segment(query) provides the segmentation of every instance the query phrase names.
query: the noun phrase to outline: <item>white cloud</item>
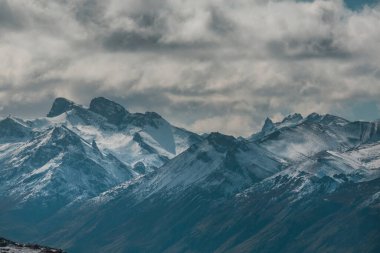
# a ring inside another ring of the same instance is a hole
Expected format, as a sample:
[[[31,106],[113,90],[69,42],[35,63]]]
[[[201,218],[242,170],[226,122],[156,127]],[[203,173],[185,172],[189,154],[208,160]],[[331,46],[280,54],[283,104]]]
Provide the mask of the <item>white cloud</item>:
[[[221,130],[219,129],[224,129],[224,131],[230,134],[237,136],[244,136],[246,137],[252,134],[252,127],[251,129],[252,122],[249,118],[238,115],[225,115],[223,116],[218,116],[196,120],[191,126],[191,128],[200,133],[217,132]],[[259,130],[258,128],[254,130]]]
[[[4,12],[0,11],[0,104],[4,109],[2,113],[45,115],[53,96],[65,96],[86,104],[91,97],[102,95],[122,100],[129,109],[157,111],[173,122],[197,131],[221,131],[225,133],[247,135],[260,128],[265,117],[273,115],[277,119],[281,115],[293,112],[309,113],[316,111],[323,113],[338,111],[351,116],[350,101],[377,101],[380,94],[380,32],[380,5],[358,11],[346,9],[342,1],[317,0],[312,2],[244,0],[176,1],[172,0],[158,1],[118,0],[42,1],[11,0],[2,2]],[[371,108],[373,116],[380,112],[378,108]]]

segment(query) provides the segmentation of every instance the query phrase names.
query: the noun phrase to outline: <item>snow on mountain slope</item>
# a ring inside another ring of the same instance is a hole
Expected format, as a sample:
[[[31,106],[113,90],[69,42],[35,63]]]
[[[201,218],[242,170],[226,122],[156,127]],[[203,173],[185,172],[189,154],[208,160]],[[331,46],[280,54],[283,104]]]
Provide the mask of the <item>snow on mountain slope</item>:
[[[16,200],[23,202],[30,200],[37,199],[49,201],[58,198],[62,199],[62,204],[76,199],[92,197],[109,188],[134,177],[137,173],[113,156],[108,154],[101,153],[96,147],[87,142],[70,130],[63,126],[57,126],[38,133],[35,137],[28,141],[19,143],[7,144],[0,145],[2,152],[0,156],[0,194],[4,197],[11,197]]]
[[[64,125],[76,133],[89,142],[95,140],[99,148],[104,151],[112,154],[128,165],[133,166],[137,164],[143,164],[150,171],[163,165],[167,160],[172,158],[185,150],[191,145],[200,141],[201,137],[188,131],[173,126],[156,113],[148,112],[144,114],[140,113],[129,113],[124,107],[110,100],[100,97],[92,100],[88,109],[64,98],[57,98],[54,103],[47,117],[29,121],[29,125],[34,129],[41,129],[49,127],[53,125]]]
[[[215,191],[221,194],[230,194],[247,187],[257,182],[278,172],[286,166],[286,163],[269,152],[261,148],[257,144],[242,139],[238,139],[218,133],[210,133],[205,140],[198,144],[195,144],[185,151],[151,174],[130,182],[127,182],[108,191],[93,200],[102,203],[131,191],[134,196],[143,199],[155,194],[180,194],[190,188],[196,187]]]
[[[380,140],[380,126],[379,122],[350,122],[342,118],[331,115],[321,115],[314,113],[305,118],[298,114],[288,116],[282,122],[274,123],[267,119],[261,131],[250,138],[261,146],[283,158],[289,161],[300,161],[308,158],[324,150],[331,150],[344,151],[362,144],[374,142]]]
[[[379,233],[378,223],[380,198],[378,169],[366,165],[377,163],[379,142],[363,145],[345,152],[331,151],[322,151],[305,160],[290,164],[284,170],[282,161],[255,143],[219,134],[212,133],[202,142],[193,146],[153,173],[141,176],[118,186],[85,203],[79,210],[80,218],[69,219],[65,216],[69,223],[47,238],[47,242],[69,242],[69,248],[82,252],[86,252],[84,241],[91,242],[91,250],[98,249],[95,245],[100,240],[99,246],[103,251],[122,252],[148,251],[153,252],[305,252],[346,252],[350,249],[360,252],[378,252],[365,249],[375,249]],[[68,234],[65,226],[74,227],[79,232]],[[358,244],[353,238],[357,238],[369,244]],[[116,246],[114,240],[119,242]]]
[[[217,133],[212,133],[202,142],[193,146],[167,163],[153,174],[118,186],[100,195],[94,201],[106,201],[123,195],[131,190],[133,195],[143,199],[157,193],[162,194],[176,194],[189,188],[196,187],[207,189],[220,189],[224,192],[235,192],[251,186],[258,182],[267,183],[273,187],[281,177],[284,182],[293,181],[301,184],[295,189],[303,194],[319,189],[320,184],[313,188],[316,180],[327,180],[331,191],[345,182],[359,182],[372,180],[380,176],[379,163],[379,142],[361,145],[353,149],[339,151],[336,146],[323,143],[325,150],[319,151],[322,147],[309,144],[311,152],[309,156],[304,155],[301,159],[290,162],[281,158],[282,154],[276,154],[268,151],[268,147],[257,141],[248,141],[241,138],[237,139]],[[307,134],[313,134],[313,130],[307,131],[303,130],[301,137]],[[290,139],[288,145],[293,145],[294,140]],[[316,136],[317,141],[321,140],[321,136]],[[341,124],[347,122],[339,120]],[[335,148],[335,150],[328,150],[328,148]],[[328,141],[326,135],[324,140]],[[331,123],[331,118],[327,121]],[[307,127],[303,124],[302,128]]]
[[[29,205],[25,210],[35,211],[43,216],[46,212],[53,213],[71,202],[96,197],[101,193],[130,180],[139,178],[143,174],[149,174],[175,156],[184,151],[192,144],[197,143],[202,139],[198,135],[171,125],[158,114],[150,112],[144,114],[138,113],[129,113],[122,106],[104,98],[96,98],[91,101],[89,109],[63,98],[57,98],[54,103],[47,117],[30,120],[23,120],[12,117],[8,117],[0,122],[0,198],[10,200],[14,204]]]
[[[0,237],[0,252],[9,253],[64,253],[63,251],[59,249],[55,249],[48,247],[42,246],[35,244],[23,244],[14,242]]]
[[[166,190],[180,188],[185,188],[196,184],[202,187],[207,188],[211,186],[220,187],[228,192],[233,192],[275,173],[279,171],[282,166],[281,161],[254,144],[217,133],[211,133],[202,144],[193,146],[186,152],[166,164],[157,175],[154,179],[149,182],[150,186],[154,191],[158,191],[163,188]]]
[[[282,171],[272,176],[265,179],[244,192],[258,191],[257,188],[272,189],[280,188],[284,185],[290,185],[293,193],[295,193],[294,197],[294,201],[298,201],[307,196],[316,192],[324,192],[331,193],[348,183],[357,183],[370,181],[380,178],[380,142],[367,144],[351,150],[343,152],[335,151],[323,151],[309,158],[291,165]],[[243,195],[246,193],[240,193]]]
[[[380,143],[376,141],[376,143],[367,144],[349,151],[346,153],[347,157],[352,157],[350,158],[355,159],[358,161],[365,167],[368,169],[373,170],[380,170]]]
[[[31,136],[32,132],[30,128],[21,120],[11,116],[8,116],[7,118],[0,120],[0,143],[4,143],[22,141]]]

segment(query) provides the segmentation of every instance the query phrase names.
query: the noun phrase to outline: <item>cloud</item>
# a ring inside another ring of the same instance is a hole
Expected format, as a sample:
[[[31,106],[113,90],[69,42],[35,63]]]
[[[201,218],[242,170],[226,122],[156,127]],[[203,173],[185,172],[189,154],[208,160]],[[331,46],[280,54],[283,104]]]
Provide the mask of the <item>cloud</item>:
[[[156,111],[175,124],[201,132],[218,130],[229,134],[248,135],[260,129],[262,123],[268,115],[276,118],[294,112],[306,114],[316,111],[323,113],[337,113],[350,118],[360,118],[364,109],[366,119],[378,118],[378,104],[367,101],[377,101],[380,94],[380,32],[380,5],[371,5],[354,11],[347,8],[343,1],[241,0],[232,1],[222,0],[147,1],[131,0],[83,0],[73,1],[45,0],[35,1],[17,0],[0,2],[0,106],[2,116],[11,113],[23,116],[41,116],[45,114],[55,96],[65,96],[85,105],[94,96],[107,96],[125,105],[131,111]]]
[[[0,3],[0,28],[16,29],[20,29],[21,27],[21,20],[18,19],[21,17],[17,17],[11,7],[9,6],[7,1],[3,1],[1,2]]]
[[[252,123],[250,119],[246,117],[239,115],[231,115],[226,117],[224,116],[218,116],[207,118],[197,120],[190,126],[202,133],[206,133],[220,131],[220,126],[224,126],[223,127],[227,133],[238,136],[242,134],[242,133],[248,135],[253,132],[247,131],[249,127]]]

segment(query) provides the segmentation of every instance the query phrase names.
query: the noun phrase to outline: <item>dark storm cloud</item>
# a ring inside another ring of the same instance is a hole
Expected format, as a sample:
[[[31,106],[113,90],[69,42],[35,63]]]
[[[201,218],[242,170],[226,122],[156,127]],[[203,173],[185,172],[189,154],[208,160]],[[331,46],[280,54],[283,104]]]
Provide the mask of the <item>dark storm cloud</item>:
[[[237,29],[235,26],[234,22],[226,17],[224,13],[220,10],[220,9],[217,8],[209,10],[211,15],[209,25],[211,30],[218,34],[222,36],[229,35],[227,34],[232,33]]]
[[[380,80],[380,67],[371,63],[360,63],[360,64],[353,66],[346,71],[346,74],[353,77],[368,76],[373,76],[378,79]]]
[[[79,1],[77,5],[73,8],[74,17],[81,23],[88,25],[89,24],[96,24],[101,25],[103,21],[104,22],[103,18],[104,16],[104,12],[106,9],[107,5],[105,1],[93,0],[87,0],[83,1]]]
[[[159,41],[160,37],[156,35],[146,35],[131,31],[117,30],[119,31],[114,31],[107,37],[105,39],[103,43],[105,48],[112,51],[127,50],[141,50],[139,49],[148,50],[153,50],[161,47]]]
[[[219,0],[161,0],[112,0],[108,1],[94,0],[63,1],[57,0],[42,0],[36,1],[15,0],[0,2],[0,105],[2,116],[10,112],[21,115],[44,116],[55,96],[63,96],[86,105],[94,96],[106,96],[123,104],[131,111],[156,111],[176,124],[197,131],[222,131],[227,133],[248,135],[259,128],[265,117],[269,116],[277,120],[290,112],[300,112],[306,114],[316,111],[321,113],[339,112],[343,115],[353,116],[366,107],[375,119],[379,109],[370,109],[371,104],[380,107],[377,102],[365,104],[365,99],[373,101],[379,96],[380,62],[379,5],[354,11],[347,8],[341,0],[294,1],[290,0],[239,0],[235,1]],[[358,109],[350,109],[351,101]]]
[[[151,51],[162,52],[166,53],[169,51],[187,50],[191,50],[199,48],[205,48],[213,46],[209,43],[198,42],[172,43],[163,43],[160,41],[162,37],[159,35],[155,35],[140,33],[133,31],[116,30],[112,32],[104,38],[103,45],[106,50],[113,51]]]
[[[15,29],[21,29],[22,27],[22,21],[19,19],[22,17],[18,17],[12,8],[9,6],[8,1],[5,0],[0,2],[0,29],[2,28]]]
[[[279,57],[288,60],[294,59],[295,60],[305,60],[317,58],[327,58],[341,60],[346,60],[353,55],[348,51],[335,44],[334,40],[331,38],[311,38],[305,41],[301,40],[296,40],[292,39],[288,40],[284,39],[283,41],[272,41],[268,43],[268,50],[272,53],[274,57]]]

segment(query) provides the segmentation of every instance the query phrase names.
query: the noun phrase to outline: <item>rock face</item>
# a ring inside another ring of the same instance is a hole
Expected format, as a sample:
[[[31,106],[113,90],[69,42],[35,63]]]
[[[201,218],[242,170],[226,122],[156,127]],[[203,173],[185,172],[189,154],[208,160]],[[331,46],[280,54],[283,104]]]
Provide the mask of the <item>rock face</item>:
[[[28,121],[12,117],[0,121],[0,233],[22,241],[37,241],[43,244],[54,245],[74,253],[111,252],[119,253],[130,252],[283,252],[287,253],[316,252],[380,252],[380,243],[380,130],[380,122],[352,122],[333,115],[321,115],[314,113],[306,117],[294,113],[277,123],[267,119],[261,131],[246,139],[215,133],[206,134],[202,136],[174,126],[156,113],[130,113],[120,105],[105,98],[95,98],[88,108],[63,99],[52,105],[51,116]]]
[[[65,252],[59,249],[49,248],[51,247],[42,246],[35,244],[23,244],[14,242],[0,237],[0,252],[9,253],[65,253]]]
[[[275,127],[275,126],[271,119],[267,118],[266,118],[265,122],[262,128],[262,132],[268,132],[272,131]]]
[[[107,99],[103,97],[99,97],[93,99],[90,104],[89,110],[90,110],[96,113],[105,117],[111,123],[115,124],[119,124],[124,118],[128,113],[125,109],[124,107],[119,104]]]
[[[31,132],[30,129],[21,122],[16,119],[11,117],[8,117],[3,120],[0,121],[0,141],[3,140],[4,142],[7,141],[15,141],[20,140],[29,136],[30,136]]]
[[[54,117],[59,115],[70,110],[74,107],[75,103],[71,101],[61,97],[60,98],[56,98],[51,108],[51,109],[47,115],[47,117]]]

